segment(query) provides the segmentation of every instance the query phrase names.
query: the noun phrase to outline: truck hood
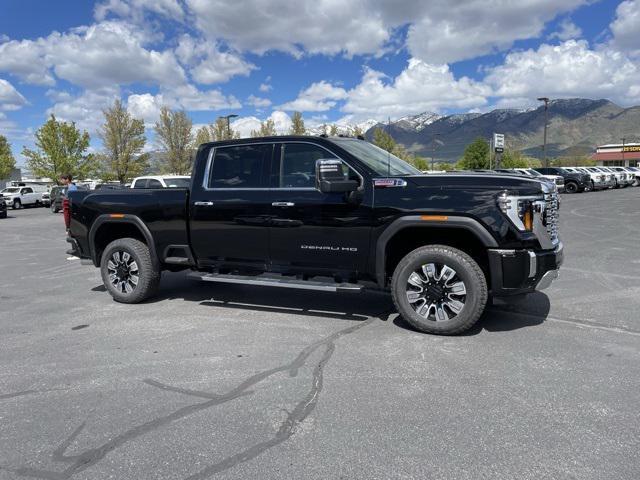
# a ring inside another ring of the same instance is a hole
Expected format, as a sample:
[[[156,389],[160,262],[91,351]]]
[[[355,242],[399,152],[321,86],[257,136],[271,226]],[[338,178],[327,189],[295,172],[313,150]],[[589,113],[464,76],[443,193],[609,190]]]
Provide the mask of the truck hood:
[[[535,195],[544,192],[542,182],[534,178],[530,178],[520,175],[476,173],[445,173],[441,174],[418,175],[399,177],[393,177],[403,179],[410,185],[417,187],[427,187],[431,186],[443,189],[453,189],[506,190],[513,191],[525,195]]]

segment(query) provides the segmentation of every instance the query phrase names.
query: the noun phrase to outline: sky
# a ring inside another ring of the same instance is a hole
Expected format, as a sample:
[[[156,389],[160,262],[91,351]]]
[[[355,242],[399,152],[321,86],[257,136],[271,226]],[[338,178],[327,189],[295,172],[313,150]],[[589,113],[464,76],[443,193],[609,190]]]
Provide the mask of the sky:
[[[301,111],[308,125],[394,119],[427,111],[442,114],[535,106],[537,97],[608,99],[622,106],[640,105],[640,0],[349,0],[96,0],[0,0],[0,134],[8,137],[19,165],[23,164],[22,147],[33,147],[33,134],[52,113],[60,120],[72,121],[92,135],[92,150],[100,150],[99,130],[103,111],[119,97],[133,116],[146,121],[149,148],[154,148],[153,127],[162,106],[188,111],[196,126],[213,122],[218,116],[237,114],[235,126],[245,134],[268,117],[274,119],[278,128],[285,129],[293,111]]]

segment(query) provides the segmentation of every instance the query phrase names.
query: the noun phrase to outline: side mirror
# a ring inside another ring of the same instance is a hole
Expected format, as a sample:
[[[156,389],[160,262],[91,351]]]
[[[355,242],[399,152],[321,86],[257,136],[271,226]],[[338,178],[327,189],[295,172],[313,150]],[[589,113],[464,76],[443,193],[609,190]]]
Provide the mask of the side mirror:
[[[343,193],[355,191],[359,185],[357,181],[353,180],[349,180],[345,178],[344,169],[344,165],[340,160],[332,159],[320,159],[316,161],[316,188],[323,193]]]

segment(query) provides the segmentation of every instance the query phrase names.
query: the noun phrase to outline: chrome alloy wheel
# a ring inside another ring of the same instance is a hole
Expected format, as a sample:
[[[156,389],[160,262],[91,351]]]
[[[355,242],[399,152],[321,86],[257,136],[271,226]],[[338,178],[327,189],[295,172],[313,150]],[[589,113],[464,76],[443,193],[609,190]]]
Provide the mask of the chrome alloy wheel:
[[[127,294],[133,292],[139,281],[138,265],[130,254],[124,251],[115,251],[107,262],[108,276],[110,282],[119,292]]]
[[[407,281],[406,293],[408,301],[416,312],[425,319],[438,322],[450,320],[456,317],[464,309],[467,291],[464,283],[455,270],[444,264],[430,263],[424,265],[410,274]]]

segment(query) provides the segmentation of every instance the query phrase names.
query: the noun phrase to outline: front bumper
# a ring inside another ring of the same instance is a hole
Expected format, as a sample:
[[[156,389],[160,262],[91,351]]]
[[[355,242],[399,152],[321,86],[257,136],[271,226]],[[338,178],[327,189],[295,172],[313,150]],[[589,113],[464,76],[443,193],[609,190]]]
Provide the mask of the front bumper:
[[[495,296],[506,296],[527,293],[548,288],[554,279],[558,277],[558,271],[564,259],[563,243],[559,243],[555,249],[542,251],[492,249],[488,250],[489,258],[489,265],[491,280],[491,293]]]

